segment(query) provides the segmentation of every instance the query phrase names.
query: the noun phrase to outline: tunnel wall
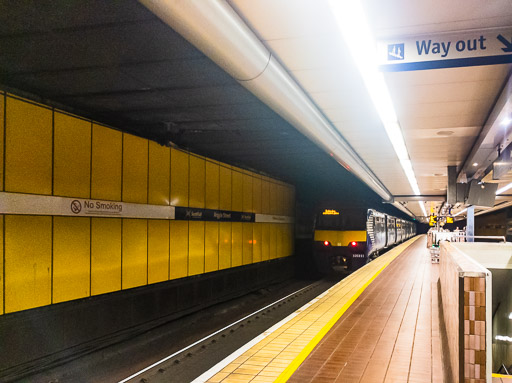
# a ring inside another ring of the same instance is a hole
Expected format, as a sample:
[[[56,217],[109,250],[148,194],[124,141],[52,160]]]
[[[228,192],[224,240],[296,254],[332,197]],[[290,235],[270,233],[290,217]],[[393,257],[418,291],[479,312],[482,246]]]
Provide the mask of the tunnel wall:
[[[0,220],[0,315],[211,272],[289,256],[293,253],[293,223],[253,222],[221,222],[198,220],[118,218],[4,214]],[[177,149],[161,146],[154,142],[125,133],[67,113],[4,93],[0,93],[0,191],[33,195],[55,196],[152,205],[163,205],[292,217],[294,213],[294,187],[269,177]]]

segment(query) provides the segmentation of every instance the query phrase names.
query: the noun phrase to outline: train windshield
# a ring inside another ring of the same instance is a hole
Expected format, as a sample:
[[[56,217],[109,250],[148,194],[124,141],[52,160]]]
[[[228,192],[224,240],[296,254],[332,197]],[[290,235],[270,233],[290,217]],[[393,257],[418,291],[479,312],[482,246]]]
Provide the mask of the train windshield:
[[[366,230],[367,210],[362,209],[354,210],[325,210],[319,213],[316,218],[316,230]]]

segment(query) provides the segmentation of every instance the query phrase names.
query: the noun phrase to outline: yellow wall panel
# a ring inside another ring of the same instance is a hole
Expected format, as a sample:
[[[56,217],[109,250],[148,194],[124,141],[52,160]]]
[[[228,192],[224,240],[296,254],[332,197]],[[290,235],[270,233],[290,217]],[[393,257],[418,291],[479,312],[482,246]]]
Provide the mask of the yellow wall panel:
[[[90,233],[90,218],[78,217],[54,217],[53,232],[53,303],[55,303],[88,297],[90,294],[90,242],[91,238]]]
[[[243,257],[242,261],[244,265],[253,263],[253,244],[252,246],[253,238],[253,228],[252,230],[253,223],[242,223],[243,233]]]
[[[220,193],[219,208],[222,210],[232,210],[232,170],[223,166],[219,166],[219,173],[220,183],[219,187]]]
[[[270,184],[267,178],[266,177],[262,177],[261,193],[262,207],[262,214],[270,214],[270,197],[269,192],[270,194]]]
[[[205,267],[205,222],[197,222],[189,221],[189,266],[188,275],[195,275],[199,274],[204,273]]]
[[[262,226],[262,238],[261,242],[262,244],[261,248],[262,254],[261,261],[265,261],[270,259],[270,223],[263,223]]]
[[[205,207],[208,209],[219,209],[219,166],[217,163],[213,163],[209,161],[206,161],[206,202]]]
[[[99,125],[93,124],[92,153],[92,170],[91,193],[91,198],[108,200],[121,201],[122,156],[122,133]]]
[[[124,202],[141,203],[147,203],[148,195],[148,140],[128,134],[123,133],[123,192],[122,197]]]
[[[219,269],[219,222],[205,222],[205,272],[215,271]]]
[[[3,236],[3,225],[4,219],[2,215],[0,215],[0,316],[4,313],[3,309],[4,305],[3,301],[4,297],[4,293],[3,289],[4,283],[4,274],[3,270],[4,260],[3,247],[4,249],[3,243],[4,245]]]
[[[253,212],[253,180],[251,175],[245,174],[243,176],[243,211],[246,212]]]
[[[189,205],[189,155],[186,153],[176,149],[171,149],[171,189],[170,193],[171,197],[171,205],[177,206],[188,207]]]
[[[148,193],[149,191],[148,200],[148,204],[165,205],[169,205],[170,189],[170,148],[160,145],[153,141],[149,141],[149,162]]]
[[[241,222],[232,222],[232,248],[231,267],[234,267],[242,265],[243,255],[242,257],[243,251],[243,228]]]
[[[261,177],[257,175],[253,178],[253,212],[256,213],[262,213],[262,198]]]
[[[273,182],[269,182],[269,208],[270,214],[278,214],[277,211],[278,211],[277,206],[278,201],[277,200],[277,185]]]
[[[285,225],[283,224],[276,224],[276,258],[280,258],[285,256],[284,251],[284,231]]]
[[[116,291],[121,289],[121,219],[101,218],[92,218],[91,241],[91,295],[96,295]]]
[[[277,233],[277,225],[279,224],[270,224],[270,231],[269,252],[269,259],[273,259],[277,258],[277,242],[278,238]]]
[[[243,211],[243,175],[240,171],[240,169],[237,170],[233,169],[232,174],[232,211]]]
[[[4,93],[0,93],[0,191],[4,191],[4,184],[3,186],[4,178],[4,161],[3,163],[4,157],[4,107],[5,97]],[[3,309],[3,303],[0,309],[0,314]],[[3,299],[3,295],[2,297],[1,299]]]
[[[52,218],[45,216],[16,216],[6,215],[5,221],[5,313],[13,312],[51,304],[51,254],[52,244],[51,240],[52,230]]]
[[[262,259],[262,223],[254,223],[253,226],[253,262],[260,262]]]
[[[147,284],[148,253],[147,246],[148,241],[147,236],[147,220],[143,219],[124,219],[122,225],[122,288],[126,289]]]
[[[186,277],[188,272],[188,259],[189,237],[189,221],[170,221],[170,278],[174,279]]]
[[[231,267],[232,240],[232,222],[220,222],[219,225],[219,270],[225,269]]]
[[[148,220],[148,283],[155,283],[167,280],[169,279],[169,220]]]
[[[52,191],[52,111],[48,109],[9,97],[7,96],[5,158],[5,191],[51,195]]]
[[[55,111],[54,118],[54,195],[63,196],[89,198],[90,194],[91,139],[91,122],[87,121],[61,113]]]
[[[205,208],[205,160],[192,155],[190,157],[190,181],[189,206],[197,208]]]

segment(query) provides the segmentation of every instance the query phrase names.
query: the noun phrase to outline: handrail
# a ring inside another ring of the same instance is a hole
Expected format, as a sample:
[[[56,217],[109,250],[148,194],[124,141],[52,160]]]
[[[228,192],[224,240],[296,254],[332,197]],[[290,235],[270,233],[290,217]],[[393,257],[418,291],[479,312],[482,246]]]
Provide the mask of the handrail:
[[[501,239],[502,241],[502,242],[506,243],[506,239],[505,236],[465,236],[466,238],[470,237],[468,238],[485,239]]]

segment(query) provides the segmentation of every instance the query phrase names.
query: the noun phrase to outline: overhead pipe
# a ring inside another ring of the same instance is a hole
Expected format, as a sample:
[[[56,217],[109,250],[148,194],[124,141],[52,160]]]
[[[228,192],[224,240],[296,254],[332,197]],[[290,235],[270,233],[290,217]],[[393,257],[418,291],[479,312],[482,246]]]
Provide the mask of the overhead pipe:
[[[392,194],[388,190],[315,105],[247,25],[225,0],[138,0],[161,19],[212,60],[263,102],[333,157],[344,167],[359,178],[387,202],[393,203]]]

